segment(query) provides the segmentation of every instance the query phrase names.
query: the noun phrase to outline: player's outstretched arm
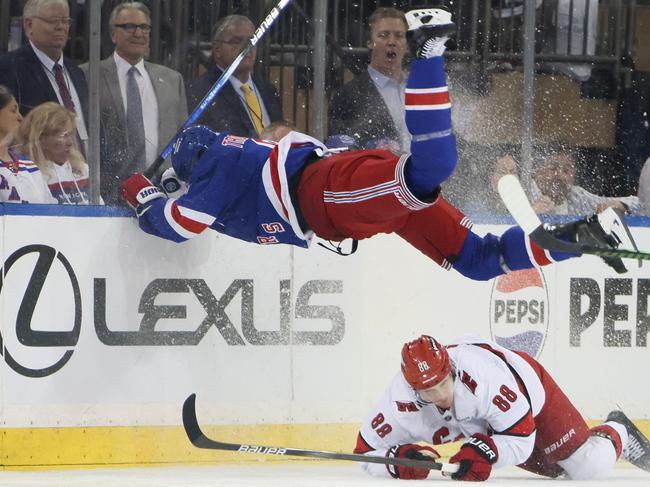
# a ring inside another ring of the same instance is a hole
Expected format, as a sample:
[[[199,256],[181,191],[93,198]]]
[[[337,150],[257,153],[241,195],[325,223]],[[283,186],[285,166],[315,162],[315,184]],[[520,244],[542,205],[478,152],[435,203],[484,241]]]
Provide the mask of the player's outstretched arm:
[[[170,199],[144,175],[136,173],[122,183],[122,197],[135,211],[140,228],[147,233],[176,242],[182,242],[201,232],[200,231],[188,232],[170,225],[169,219],[173,220],[174,216],[181,218],[175,199]],[[203,225],[201,231],[208,225]]]

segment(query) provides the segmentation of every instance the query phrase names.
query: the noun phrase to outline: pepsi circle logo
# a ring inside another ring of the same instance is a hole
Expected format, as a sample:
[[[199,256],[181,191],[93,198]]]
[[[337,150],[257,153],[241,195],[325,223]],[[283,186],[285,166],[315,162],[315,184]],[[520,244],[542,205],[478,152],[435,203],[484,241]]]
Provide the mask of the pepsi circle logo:
[[[548,331],[549,315],[549,303],[548,292],[544,276],[540,269],[533,268],[514,272],[498,277],[494,282],[491,294],[490,305],[490,330],[492,339],[500,345],[513,350],[525,352],[537,359],[542,351]]]

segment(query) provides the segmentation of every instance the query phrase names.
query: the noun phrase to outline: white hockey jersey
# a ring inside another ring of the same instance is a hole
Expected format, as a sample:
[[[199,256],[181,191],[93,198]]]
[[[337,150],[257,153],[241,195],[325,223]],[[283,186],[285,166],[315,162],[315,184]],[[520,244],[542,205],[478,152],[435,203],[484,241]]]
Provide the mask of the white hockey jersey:
[[[468,336],[447,345],[454,376],[454,400],[451,410],[440,410],[437,406],[420,402],[400,371],[395,377],[379,402],[362,426],[355,452],[370,455],[384,456],[389,448],[398,444],[425,442],[436,445],[467,438],[477,433],[491,434],[498,451],[498,459],[493,468],[523,463],[532,453],[535,441],[535,427],[534,418],[541,410],[545,401],[545,390],[533,366],[520,355],[496,344],[477,337]],[[364,463],[363,468],[373,475],[389,477],[385,465]]]

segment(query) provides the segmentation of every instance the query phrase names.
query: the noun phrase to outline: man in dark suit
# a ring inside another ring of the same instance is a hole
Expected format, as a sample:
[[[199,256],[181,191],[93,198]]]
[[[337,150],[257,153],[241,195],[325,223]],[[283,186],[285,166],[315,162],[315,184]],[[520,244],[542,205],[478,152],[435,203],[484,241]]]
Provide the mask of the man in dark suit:
[[[180,73],[164,66],[143,60],[149,51],[151,27],[150,10],[141,2],[126,2],[117,5],[110,14],[109,27],[115,48],[112,55],[100,62],[100,102],[102,131],[101,194],[106,204],[122,204],[119,194],[120,182],[135,171],[142,171],[156,159],[187,118],[187,103],[183,79]]]
[[[369,17],[369,28],[367,46],[370,51],[370,62],[368,68],[336,93],[331,102],[329,112],[329,135],[346,135],[354,137],[358,146],[365,148],[386,148],[405,152],[409,150],[410,137],[404,121],[404,111],[403,106],[406,77],[403,68],[403,60],[408,49],[406,37],[408,26],[404,13],[394,8],[379,7]]]
[[[67,41],[71,19],[67,0],[28,0],[23,9],[23,25],[25,34],[29,42],[16,50],[8,53],[0,58],[0,83],[8,86],[15,95],[23,116],[36,106],[47,101],[51,101],[59,103],[75,113],[77,117],[77,131],[80,139],[85,142],[88,138],[84,119],[87,117],[88,99],[88,90],[85,78],[82,72],[71,60],[64,58],[62,53]]]
[[[252,75],[256,56],[256,47],[253,47],[243,59],[233,74],[212,103],[204,112],[199,121],[217,131],[226,131],[234,135],[257,138],[268,124],[283,119],[281,103],[276,89],[271,83],[259,77]],[[214,84],[239,54],[246,41],[254,35],[255,27],[248,17],[240,15],[231,15],[219,20],[212,29],[212,52],[214,64],[207,72],[190,82],[187,90],[189,107],[194,110]]]

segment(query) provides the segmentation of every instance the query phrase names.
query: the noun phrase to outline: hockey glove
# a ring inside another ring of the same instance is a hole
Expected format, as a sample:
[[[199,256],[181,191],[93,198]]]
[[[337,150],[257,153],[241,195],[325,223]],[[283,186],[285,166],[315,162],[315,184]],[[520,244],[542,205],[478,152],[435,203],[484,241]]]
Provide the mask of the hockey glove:
[[[441,457],[432,447],[413,444],[395,445],[387,451],[386,457],[391,458],[405,458],[417,460],[431,461]],[[422,468],[391,465],[385,465],[389,473],[393,478],[412,480],[420,480],[425,479],[428,475],[430,470],[426,468]]]
[[[496,446],[491,438],[485,435],[479,433],[469,438],[469,440],[461,446],[460,450],[454,456],[450,458],[450,463],[460,463],[458,471],[451,475],[452,479],[456,480],[473,481],[484,481],[488,479],[491,474],[492,466],[498,459],[498,454]]]
[[[177,199],[187,193],[188,187],[187,183],[179,179],[172,167],[171,167],[164,171],[161,177],[160,185],[168,197]]]
[[[143,174],[136,173],[131,176],[121,184],[122,193],[122,197],[136,212],[137,216],[141,215],[149,208],[148,203],[158,198],[165,197],[163,192],[157,187],[147,178]]]

